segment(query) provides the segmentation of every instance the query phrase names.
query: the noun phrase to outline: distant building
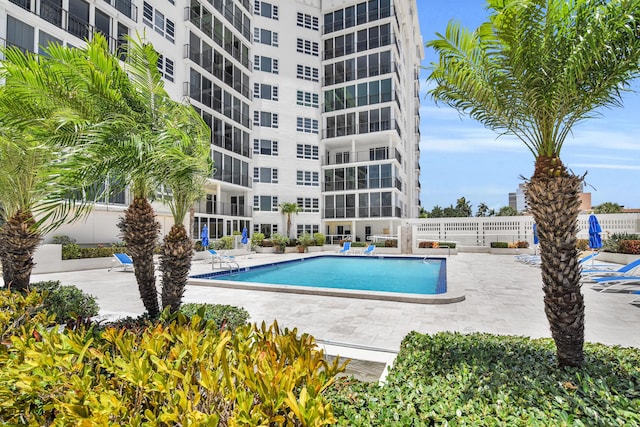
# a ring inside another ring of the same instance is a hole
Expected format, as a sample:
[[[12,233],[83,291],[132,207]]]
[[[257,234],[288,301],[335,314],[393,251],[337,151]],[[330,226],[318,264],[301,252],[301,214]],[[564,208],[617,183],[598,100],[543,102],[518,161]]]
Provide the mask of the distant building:
[[[527,205],[524,192],[525,184],[519,184],[518,189],[513,193],[509,193],[509,206],[514,209],[519,213],[528,212],[528,205]],[[581,212],[587,212],[592,210],[591,202],[591,193],[582,192],[583,188],[581,185],[581,191],[579,195],[581,203],[580,208]]]
[[[524,184],[520,184],[517,190],[513,193],[509,193],[509,206],[515,210],[519,213],[526,212],[528,209],[525,198],[524,191]]]

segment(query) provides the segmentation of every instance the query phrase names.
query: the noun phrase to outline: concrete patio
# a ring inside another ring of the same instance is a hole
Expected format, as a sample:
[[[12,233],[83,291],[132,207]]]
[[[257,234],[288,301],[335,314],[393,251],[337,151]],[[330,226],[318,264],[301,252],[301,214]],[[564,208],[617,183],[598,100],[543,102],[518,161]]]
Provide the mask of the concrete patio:
[[[465,294],[465,300],[460,303],[431,305],[284,293],[251,291],[198,286],[187,286],[183,302],[203,302],[241,306],[250,313],[251,321],[257,322],[277,320],[281,327],[298,328],[299,332],[306,332],[325,342],[356,347],[371,347],[396,352],[404,336],[412,330],[427,333],[442,331],[481,332],[539,337],[550,337],[550,332],[543,308],[543,296],[539,269],[516,262],[512,256],[470,253],[462,253],[448,258],[448,285],[453,292]],[[640,320],[640,308],[627,304],[634,296],[627,294],[599,293],[584,286],[583,290],[586,308],[586,340],[613,345],[640,347],[640,335],[637,331]],[[32,275],[32,281],[59,280],[64,284],[74,285],[97,298],[102,315],[135,316],[144,312],[134,275],[130,272],[100,270],[92,270]],[[299,254],[255,254],[235,257],[241,267],[282,259],[299,257]],[[211,263],[197,261],[192,264],[192,274],[211,272]]]

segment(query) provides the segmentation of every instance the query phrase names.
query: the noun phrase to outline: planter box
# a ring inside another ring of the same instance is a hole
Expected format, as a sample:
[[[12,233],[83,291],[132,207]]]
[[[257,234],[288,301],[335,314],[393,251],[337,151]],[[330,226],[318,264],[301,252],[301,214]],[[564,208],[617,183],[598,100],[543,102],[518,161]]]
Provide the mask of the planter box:
[[[530,254],[534,254],[534,249],[528,248],[490,248],[489,253],[497,255],[511,255]]]
[[[414,248],[413,254],[424,255],[436,255],[441,256],[454,255],[458,255],[458,247],[454,248]]]
[[[609,262],[621,264],[625,265],[630,263],[640,258],[640,255],[634,254],[625,254],[609,252],[602,252],[595,258],[595,262]]]
[[[267,247],[257,246],[255,249],[256,253],[275,253],[275,247]]]
[[[309,253],[314,252],[323,252],[324,250],[324,246],[309,246],[307,249],[307,250]]]

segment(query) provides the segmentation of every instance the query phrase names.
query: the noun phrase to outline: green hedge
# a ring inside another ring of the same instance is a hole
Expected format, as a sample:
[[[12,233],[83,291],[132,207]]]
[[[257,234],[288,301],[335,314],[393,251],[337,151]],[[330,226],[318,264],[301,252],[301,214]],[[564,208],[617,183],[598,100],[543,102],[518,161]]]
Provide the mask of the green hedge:
[[[507,242],[503,242],[497,241],[499,242],[491,242],[490,245],[491,248],[507,248],[509,247],[509,243]]]
[[[331,398],[339,425],[358,426],[543,426],[640,426],[640,350],[593,344],[585,344],[586,365],[581,369],[570,368],[564,369],[556,367],[555,347],[552,340],[478,334],[439,333],[434,335],[424,335],[412,331],[403,341],[400,352],[384,386],[375,384],[346,381],[335,386]]]

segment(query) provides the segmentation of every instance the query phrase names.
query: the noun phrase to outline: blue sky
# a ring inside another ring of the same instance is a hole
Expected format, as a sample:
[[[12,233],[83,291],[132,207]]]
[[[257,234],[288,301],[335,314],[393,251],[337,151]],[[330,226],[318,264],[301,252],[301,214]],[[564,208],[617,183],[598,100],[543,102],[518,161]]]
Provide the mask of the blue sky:
[[[479,203],[484,203],[496,210],[508,204],[508,192],[514,192],[522,181],[521,176],[531,177],[534,167],[534,157],[519,140],[500,136],[467,117],[460,117],[456,110],[443,105],[436,106],[426,94],[428,88],[426,83],[427,70],[421,70],[421,203],[429,211],[436,205],[446,207],[455,203],[460,196],[471,202],[474,214]],[[626,93],[623,98],[624,107],[601,111],[601,117],[578,124],[563,146],[561,158],[574,173],[582,175],[587,171],[585,192],[591,192],[593,206],[606,202],[618,203],[628,208],[640,208],[640,95],[636,93]],[[448,22],[453,19],[474,30],[488,15],[483,0],[417,0],[422,37],[425,42],[434,39],[436,32],[444,33]],[[432,50],[426,49],[423,68],[435,61],[436,55]],[[636,82],[635,89],[640,89],[640,82]]]

